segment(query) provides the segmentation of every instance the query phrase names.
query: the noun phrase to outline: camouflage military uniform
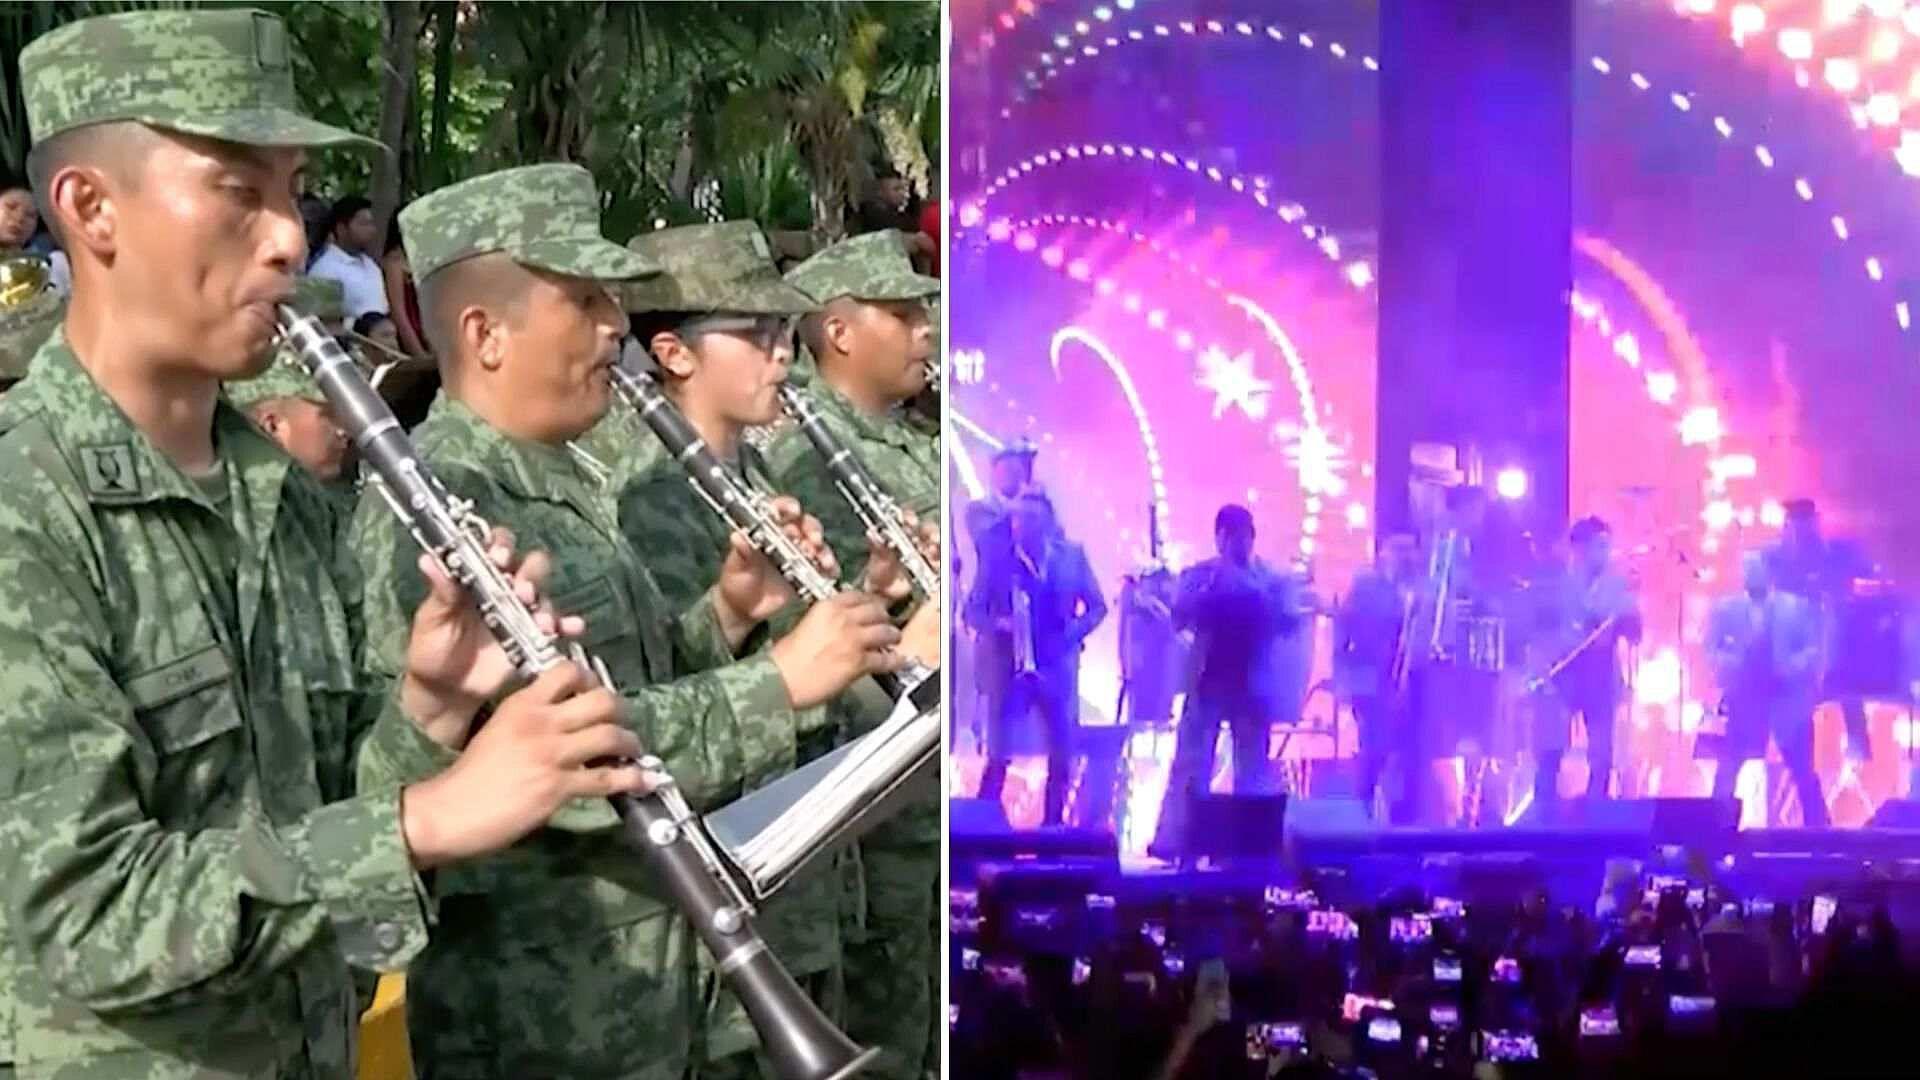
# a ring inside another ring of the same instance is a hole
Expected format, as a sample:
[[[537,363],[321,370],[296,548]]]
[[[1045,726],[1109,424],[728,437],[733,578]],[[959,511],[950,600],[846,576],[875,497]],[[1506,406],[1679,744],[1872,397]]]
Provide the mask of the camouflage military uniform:
[[[361,628],[356,599],[336,585],[328,512],[315,486],[232,408],[218,406],[212,422],[222,470],[207,479],[188,478],[133,425],[55,333],[35,354],[30,375],[0,403],[0,562],[9,596],[0,606],[0,741],[0,876],[8,893],[0,918],[0,1059],[19,1077],[351,1077],[354,1026],[345,956],[372,967],[400,967],[424,944],[430,912],[402,836],[394,787],[351,793],[351,756],[388,698],[363,692],[354,661]],[[143,13],[85,20],[50,32],[22,51],[20,66],[30,125],[41,141],[81,124],[125,119],[247,143],[323,145],[357,140],[296,114],[282,23],[259,12]]]
[[[915,803],[868,835],[861,845],[866,904],[863,920],[849,928],[846,969],[849,1002],[848,1034],[859,1041],[891,1050],[893,1075],[911,1077],[938,1071],[939,944],[945,933],[938,893],[941,821],[938,802],[932,797]],[[823,371],[805,387],[830,431],[866,463],[886,492],[925,522],[940,521],[941,469],[938,441],[916,430],[899,411],[882,417],[866,416],[832,386]],[[897,237],[890,232],[863,235],[827,249],[788,273],[787,280],[822,304],[844,295],[865,301],[937,297],[939,281],[914,274]],[[868,558],[865,526],[837,489],[804,434],[791,427],[774,436],[767,456],[779,489],[795,496],[820,519],[845,575],[858,581]]]
[[[228,383],[225,389],[229,402],[237,408],[250,414],[254,407],[266,402],[289,398],[305,400],[321,405],[327,405],[327,399],[304,366],[283,347],[267,370],[255,378]],[[356,471],[350,458],[340,476],[334,480],[317,482],[337,512],[343,538],[347,523],[353,514],[359,491],[355,478]]]
[[[596,431],[622,463],[616,485],[622,531],[674,606],[691,602],[718,580],[731,529],[690,485],[687,473],[643,423],[633,423],[631,410],[617,407]],[[664,277],[627,287],[629,310],[644,311],[666,302],[672,310],[712,314],[795,314],[811,309],[811,301],[780,284],[778,274],[753,241],[762,234],[748,222],[669,229],[636,237],[629,247],[666,267]],[[796,876],[763,909],[757,924],[770,947],[829,1017],[839,1022],[844,1012],[840,926],[844,892],[857,882],[857,864],[848,853]],[[706,1026],[706,1045],[698,1075],[704,1079],[759,1075],[767,1066],[743,1055],[758,1042],[734,994],[714,992]],[[743,442],[739,447],[737,478],[763,492],[771,493],[770,475],[759,454]],[[799,744],[794,764],[804,763],[834,747],[842,725],[829,721]],[[799,604],[770,622],[783,629],[798,620]],[[747,643],[751,649],[769,644],[772,637],[764,627]]]
[[[695,940],[646,862],[622,839],[610,805],[582,801],[505,854],[436,874],[442,927],[409,977],[409,1021],[417,1062],[425,1076],[680,1077],[692,1053]],[[459,402],[442,396],[413,437],[422,457],[452,492],[474,501],[477,513],[514,531],[518,545],[550,551],[554,566],[547,588],[559,610],[585,617],[585,646],[605,662],[645,746],[661,757],[696,808],[728,802],[757,776],[790,768],[807,714],[794,714],[783,679],[767,657],[734,663],[708,594],[675,613],[618,529],[614,501],[563,447],[511,440]],[[422,197],[402,214],[410,262],[423,279],[456,258],[492,251],[575,276],[621,278],[647,273],[651,264],[597,237],[598,202],[584,169],[550,164],[485,176]],[[353,540],[367,567],[366,604],[373,666],[396,677],[404,647],[405,615],[425,592],[412,542],[377,495],[368,495],[356,515]],[[429,774],[451,755],[395,717],[395,742],[411,740],[406,753],[363,757],[363,779],[386,781]],[[689,669],[711,670],[673,681]]]

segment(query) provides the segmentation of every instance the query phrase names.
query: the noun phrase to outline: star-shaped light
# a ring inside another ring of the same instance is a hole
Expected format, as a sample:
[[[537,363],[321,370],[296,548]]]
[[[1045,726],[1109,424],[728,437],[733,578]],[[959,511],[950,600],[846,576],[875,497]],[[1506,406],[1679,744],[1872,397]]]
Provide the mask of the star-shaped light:
[[[1230,358],[1222,347],[1216,344],[1207,347],[1198,358],[1200,372],[1195,383],[1214,394],[1213,417],[1218,420],[1229,407],[1238,407],[1249,419],[1262,420],[1267,415],[1268,399],[1274,384],[1254,375],[1252,353],[1244,351]]]
[[[1336,497],[1346,493],[1347,484],[1342,474],[1348,466],[1346,449],[1332,441],[1325,429],[1317,425],[1303,426],[1292,420],[1285,420],[1275,425],[1271,434],[1274,441],[1281,443],[1288,461],[1299,472],[1301,489],[1310,495],[1319,494]],[[1317,510],[1317,502],[1308,510]]]

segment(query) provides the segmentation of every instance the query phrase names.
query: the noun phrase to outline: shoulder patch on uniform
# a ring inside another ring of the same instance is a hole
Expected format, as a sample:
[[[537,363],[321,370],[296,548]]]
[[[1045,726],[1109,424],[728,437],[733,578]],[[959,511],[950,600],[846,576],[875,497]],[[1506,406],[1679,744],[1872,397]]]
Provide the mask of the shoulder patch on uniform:
[[[122,443],[103,446],[89,446],[78,448],[84,483],[91,495],[110,497],[137,495],[141,488],[130,445]]]

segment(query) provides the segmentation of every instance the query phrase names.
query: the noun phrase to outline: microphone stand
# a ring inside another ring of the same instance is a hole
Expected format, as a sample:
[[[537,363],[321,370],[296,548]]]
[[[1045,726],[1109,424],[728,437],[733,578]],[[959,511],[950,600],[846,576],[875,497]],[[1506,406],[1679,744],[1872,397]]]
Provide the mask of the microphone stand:
[[[1685,659],[1685,643],[1684,638],[1686,587],[1683,584],[1676,607],[1676,648],[1678,697],[1676,709],[1677,729],[1684,739],[1684,719],[1689,677]],[[1702,579],[1702,572],[1697,568],[1676,539],[1669,539],[1670,550],[1678,565],[1684,569],[1686,580],[1697,585]],[[1698,732],[1696,728],[1695,739],[1697,744]],[[1705,719],[1703,703],[1703,724]]]

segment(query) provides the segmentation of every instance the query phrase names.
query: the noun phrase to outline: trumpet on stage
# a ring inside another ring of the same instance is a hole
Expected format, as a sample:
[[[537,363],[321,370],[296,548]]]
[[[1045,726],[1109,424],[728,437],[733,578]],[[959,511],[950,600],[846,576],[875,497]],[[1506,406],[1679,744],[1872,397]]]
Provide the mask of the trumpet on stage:
[[[1542,689],[1605,635],[1618,621],[1618,615],[1610,615],[1598,624],[1542,673],[1528,680],[1525,685],[1525,692],[1529,694],[1536,693]]]
[[[629,842],[652,861],[674,903],[715,958],[717,968],[741,1000],[782,1080],[834,1080],[855,1075],[876,1053],[853,1045],[816,1007],[769,950],[752,925],[753,907],[708,833],[669,778],[647,796],[620,795],[610,798]],[[561,663],[579,662],[607,682],[605,667],[576,646],[566,648],[539,629],[532,613],[485,554],[490,527],[472,511],[471,504],[452,495],[429,469],[390,410],[351,357],[319,321],[282,306],[278,315],[283,341],[312,376],[374,474],[372,480],[414,540],[467,591],[494,636],[521,674],[530,677]],[[641,762],[649,771],[664,775],[658,759]]]

